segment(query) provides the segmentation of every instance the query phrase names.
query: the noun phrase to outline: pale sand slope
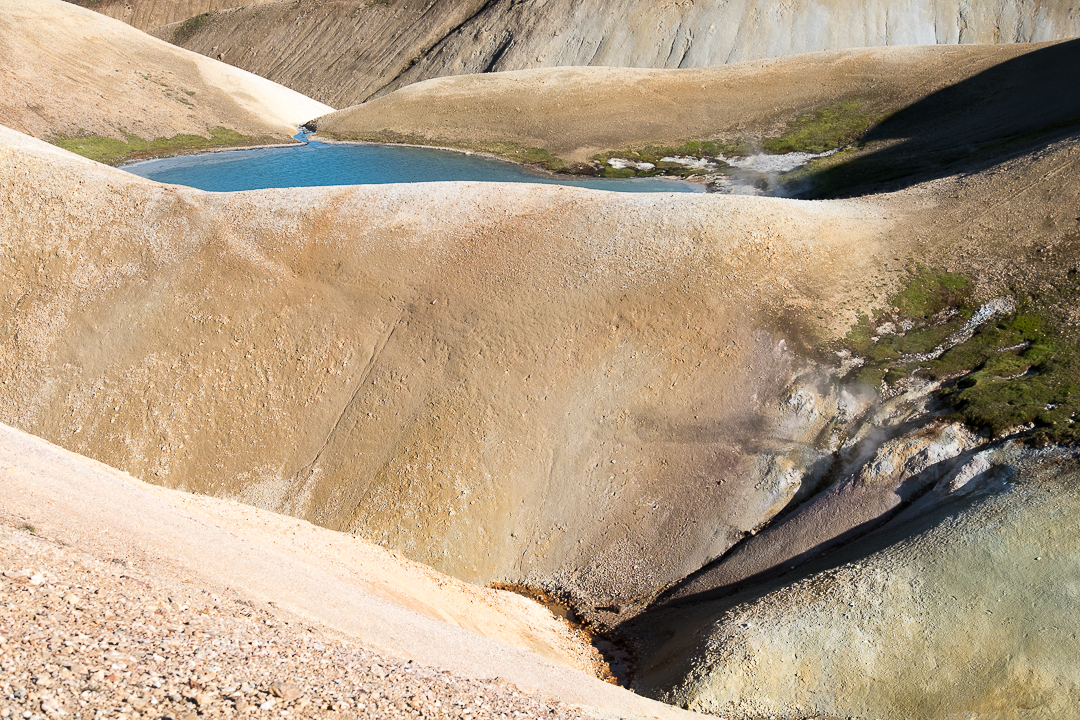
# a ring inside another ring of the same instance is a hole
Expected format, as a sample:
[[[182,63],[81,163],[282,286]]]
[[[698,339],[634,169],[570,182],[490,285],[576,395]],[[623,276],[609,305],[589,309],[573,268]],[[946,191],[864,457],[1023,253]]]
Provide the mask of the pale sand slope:
[[[7,426],[0,426],[0,513],[23,518],[37,533],[102,558],[121,558],[136,567],[174,579],[183,578],[213,592],[228,592],[351,638],[376,651],[476,678],[501,677],[535,695],[578,705],[600,717],[690,718],[691,714],[638,696],[565,666],[580,662],[581,642],[541,606],[513,594],[469,586],[398,557],[363,540],[234,503],[155,488],[100,463],[69,452]],[[526,650],[541,651],[546,659]]]
[[[126,132],[148,139],[185,134],[209,135],[208,130],[221,125],[242,134],[286,140],[295,134],[297,126],[331,108],[268,80],[157,40],[123,23],[59,0],[2,0],[0,12],[0,123],[46,140],[61,133],[71,135],[88,133],[123,139]]]
[[[62,153],[11,131],[2,131],[0,199],[14,211],[0,217],[2,338],[0,418],[155,483],[238,499],[362,535],[457,577],[477,582],[526,582],[572,593],[585,609],[645,598],[718,556],[777,509],[774,489],[760,474],[757,458],[819,433],[818,419],[797,418],[784,402],[806,364],[798,352],[817,333],[842,332],[879,287],[874,268],[902,268],[912,244],[881,245],[896,220],[870,202],[809,203],[776,199],[672,194],[615,194],[564,187],[459,183],[298,189],[218,194],[160,185]]]
[[[585,162],[598,152],[653,145],[677,146],[689,140],[752,141],[782,135],[791,119],[838,102],[852,102],[856,111],[878,120],[952,86],[963,89],[971,83],[966,117],[970,123],[975,111],[992,110],[995,96],[1021,86],[1033,96],[1017,99],[1007,123],[995,115],[993,128],[1003,135],[1026,132],[1077,114],[1074,102],[1055,116],[1053,110],[1071,95],[1061,68],[1076,66],[1074,44],[1043,44],[1019,45],[859,49],[826,52],[701,69],[663,70],[588,67],[531,70],[436,79],[416,84],[358,106],[343,109],[318,120],[318,134],[337,139],[394,139],[463,148],[496,148],[500,142],[543,148],[571,163]],[[993,81],[979,77],[989,71],[995,73]]]
[[[1080,17],[1067,3],[1033,3],[1016,0],[912,0],[900,4],[886,0],[701,0],[691,3],[659,3],[652,0],[467,0],[398,0],[389,4],[359,0],[279,1],[216,12],[193,32],[176,36],[177,25],[153,31],[158,36],[257,73],[341,108],[432,77],[548,67],[593,66],[653,68],[697,68],[826,50],[880,46],[1036,42],[1080,36]],[[160,0],[129,0],[137,16],[161,5]]]

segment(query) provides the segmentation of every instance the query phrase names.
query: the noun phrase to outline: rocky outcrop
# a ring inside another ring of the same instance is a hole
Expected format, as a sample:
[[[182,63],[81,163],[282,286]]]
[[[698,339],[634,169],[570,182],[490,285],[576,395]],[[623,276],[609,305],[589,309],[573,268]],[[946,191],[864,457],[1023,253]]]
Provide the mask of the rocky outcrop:
[[[498,0],[461,3],[448,0],[399,0],[393,3],[328,0],[318,3],[282,1],[215,13],[194,32],[175,36],[176,25],[154,31],[167,40],[175,37],[181,45],[263,75],[337,107],[345,107],[422,80],[443,76],[550,67],[591,66],[654,68],[697,68],[818,51],[860,47],[1035,42],[1080,36],[1080,15],[1063,4],[1035,4],[1013,0],[924,0],[904,4],[842,0],[800,0],[791,4],[769,0],[739,0],[735,2],[656,3],[651,0],[625,0],[619,3],[569,0]]]
[[[783,519],[752,538],[748,538],[717,564],[668,590],[658,601],[662,603],[698,602],[714,597],[729,595],[750,581],[759,582],[769,574],[781,574],[846,543],[853,542],[872,531],[925,494],[927,490],[969,457],[964,453],[982,444],[970,432],[955,424],[930,424],[914,430],[910,421],[900,427],[867,422],[868,437],[839,449],[835,457],[822,454],[812,460],[847,463],[838,470],[831,468],[835,480]],[[799,484],[790,482],[805,473],[789,458],[781,487],[792,487],[785,496],[793,499]],[[926,388],[914,398],[898,398],[905,404],[924,405],[932,388]],[[891,433],[897,436],[880,442]],[[888,404],[897,408],[896,399]],[[903,415],[911,415],[911,407]]]

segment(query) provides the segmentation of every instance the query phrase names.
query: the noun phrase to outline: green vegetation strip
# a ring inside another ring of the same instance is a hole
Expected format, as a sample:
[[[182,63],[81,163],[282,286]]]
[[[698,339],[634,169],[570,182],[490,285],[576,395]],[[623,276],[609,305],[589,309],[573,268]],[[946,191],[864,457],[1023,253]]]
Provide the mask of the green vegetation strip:
[[[956,345],[930,361],[910,360],[911,355],[930,353],[962,328],[977,310],[971,280],[961,275],[922,267],[914,269],[903,289],[872,317],[861,316],[842,344],[866,362],[845,379],[878,387],[883,383],[894,387],[912,376],[946,381],[939,398],[952,409],[955,417],[971,427],[997,435],[1006,430],[1032,424],[1034,439],[1050,442],[1077,442],[1080,438],[1080,345],[1057,327],[1036,298],[1016,292],[1016,311],[987,321],[966,341]],[[1075,295],[1077,288],[1057,288],[1056,292]]]
[[[183,134],[147,140],[132,134],[126,134],[126,141],[95,135],[82,135],[70,136],[61,134],[51,140],[54,145],[99,162],[114,165],[127,161],[180,153],[195,150],[273,144],[281,140],[267,136],[248,136],[224,127],[210,128],[210,137]]]
[[[690,177],[730,173],[731,169],[720,157],[745,157],[755,152],[755,146],[748,141],[726,142],[716,139],[687,141],[679,145],[650,145],[608,151],[594,155],[591,163],[572,165],[543,148],[527,147],[511,141],[480,144],[399,132],[388,129],[373,131],[323,134],[338,140],[444,147],[488,153],[506,159],[539,167],[552,172],[566,172],[616,178],[664,176]],[[819,107],[793,120],[783,136],[762,141],[762,151],[777,154],[797,151],[818,153],[837,148],[859,141],[876,122],[876,117],[867,112],[867,101],[852,100]],[[667,156],[709,161],[714,167],[708,170],[664,160]],[[608,162],[616,157],[637,164],[651,163],[651,168],[640,169],[632,167],[614,168]]]
[[[858,143],[874,125],[878,119],[866,111],[866,101],[851,100],[826,105],[798,117],[789,124],[786,132],[780,137],[762,140],[762,148],[770,154],[782,154],[794,152],[820,153]]]
[[[416,134],[401,133],[387,129],[378,131],[335,133],[321,133],[327,138],[348,142],[363,142],[410,145],[439,148],[447,148],[488,154],[508,160],[538,167],[551,172],[572,172],[576,170],[568,165],[563,159],[551,154],[547,149],[525,146],[511,141],[486,143],[467,142],[442,138],[433,138]]]

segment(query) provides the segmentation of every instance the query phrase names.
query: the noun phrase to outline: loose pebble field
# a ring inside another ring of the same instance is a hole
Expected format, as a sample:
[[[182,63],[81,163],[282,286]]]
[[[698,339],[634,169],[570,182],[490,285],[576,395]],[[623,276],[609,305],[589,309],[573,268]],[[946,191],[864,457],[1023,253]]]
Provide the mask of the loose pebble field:
[[[279,616],[272,607],[259,608],[241,599],[211,594],[189,583],[171,581],[117,560],[99,559],[40,537],[5,518],[0,523],[0,717],[6,719],[81,718],[194,720],[206,717],[301,718],[350,717],[469,718],[582,718],[570,707],[534,701],[500,678],[480,681],[376,654],[328,635],[315,627]]]

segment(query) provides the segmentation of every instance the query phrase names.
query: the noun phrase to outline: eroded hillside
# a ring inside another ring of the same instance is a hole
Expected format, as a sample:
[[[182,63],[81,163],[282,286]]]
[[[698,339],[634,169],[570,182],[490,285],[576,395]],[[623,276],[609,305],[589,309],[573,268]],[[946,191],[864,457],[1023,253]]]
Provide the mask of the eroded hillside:
[[[952,0],[924,0],[899,7],[889,2],[740,0],[736,2],[656,3],[649,0],[626,0],[620,3],[567,0],[494,1],[402,0],[375,3],[358,0],[281,0],[214,12],[152,31],[160,37],[259,74],[335,106],[346,107],[415,82],[443,76],[550,67],[589,66],[656,68],[696,68],[825,50],[873,46],[1037,42],[1080,36],[1080,14],[1066,4],[1034,4],[1012,0],[981,0],[975,3]],[[134,6],[160,4],[139,0]]]
[[[146,32],[162,26],[195,18],[201,14],[226,9],[267,3],[274,0],[202,0],[66,0],[72,3],[122,21]]]

